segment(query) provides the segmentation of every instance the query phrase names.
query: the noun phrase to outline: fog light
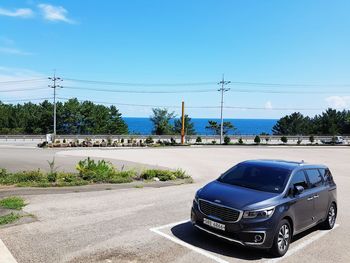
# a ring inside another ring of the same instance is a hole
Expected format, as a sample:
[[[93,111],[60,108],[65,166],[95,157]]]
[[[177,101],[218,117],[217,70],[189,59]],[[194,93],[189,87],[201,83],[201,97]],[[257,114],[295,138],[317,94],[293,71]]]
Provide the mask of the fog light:
[[[258,234],[257,233],[254,237],[254,242],[257,243],[261,242],[263,238],[262,235]]]

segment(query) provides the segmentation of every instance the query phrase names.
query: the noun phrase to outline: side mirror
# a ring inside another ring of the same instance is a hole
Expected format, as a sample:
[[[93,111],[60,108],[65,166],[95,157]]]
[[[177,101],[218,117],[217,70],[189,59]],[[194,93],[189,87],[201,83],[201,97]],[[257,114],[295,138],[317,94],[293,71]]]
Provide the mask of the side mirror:
[[[302,193],[304,191],[304,187],[300,185],[298,185],[294,187],[294,195],[298,195]]]

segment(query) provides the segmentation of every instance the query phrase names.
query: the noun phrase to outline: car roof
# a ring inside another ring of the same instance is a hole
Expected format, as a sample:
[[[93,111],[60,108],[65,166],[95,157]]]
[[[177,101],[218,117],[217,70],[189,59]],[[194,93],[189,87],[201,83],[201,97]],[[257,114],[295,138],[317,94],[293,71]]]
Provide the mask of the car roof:
[[[242,162],[242,164],[255,165],[260,166],[271,167],[282,168],[290,170],[294,170],[301,167],[306,168],[328,168],[324,165],[314,164],[310,164],[306,163],[303,161],[298,162],[296,161],[291,161],[274,159],[268,160],[270,159],[260,159],[256,160],[249,160]]]

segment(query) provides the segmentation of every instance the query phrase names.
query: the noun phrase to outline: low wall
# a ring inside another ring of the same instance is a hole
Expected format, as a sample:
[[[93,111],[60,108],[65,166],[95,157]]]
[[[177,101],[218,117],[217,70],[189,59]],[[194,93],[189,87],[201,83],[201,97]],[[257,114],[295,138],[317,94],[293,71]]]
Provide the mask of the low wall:
[[[57,135],[55,140],[60,140],[61,142],[65,139],[67,141],[79,140],[80,142],[89,138],[92,142],[105,140],[118,141],[120,142],[123,138],[126,144],[129,140],[139,142],[144,141],[149,135]],[[7,143],[16,142],[29,142],[38,143],[46,141],[46,135],[0,135],[0,142],[9,142]],[[195,143],[197,138],[197,137],[201,137],[203,144],[210,144],[214,142],[214,141],[218,144],[220,141],[220,136],[200,135],[195,135],[191,136],[186,136],[186,143]],[[271,136],[260,135],[261,144],[282,144],[281,136],[269,135]],[[232,143],[238,143],[238,139],[242,138],[244,144],[253,144],[255,136],[253,135],[229,135]],[[178,135],[164,135],[160,136],[156,135],[150,135],[154,142],[161,141],[170,141],[172,137],[177,143],[180,143],[182,137]],[[298,140],[302,140],[300,144],[310,144],[309,136],[285,136],[288,140],[287,144],[297,144]],[[333,136],[314,136],[314,144],[321,144],[323,140],[331,141]],[[346,144],[350,144],[350,136],[343,136],[344,142]]]

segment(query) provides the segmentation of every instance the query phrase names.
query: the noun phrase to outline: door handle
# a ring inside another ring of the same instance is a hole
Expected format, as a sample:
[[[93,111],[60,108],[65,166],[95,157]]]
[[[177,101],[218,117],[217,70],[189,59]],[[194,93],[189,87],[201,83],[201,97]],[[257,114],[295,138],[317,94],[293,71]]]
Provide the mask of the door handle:
[[[310,201],[314,199],[314,197],[311,197],[307,198],[307,201]]]
[[[316,195],[314,195],[313,198],[316,198],[314,199],[319,198],[319,195],[318,194]]]

